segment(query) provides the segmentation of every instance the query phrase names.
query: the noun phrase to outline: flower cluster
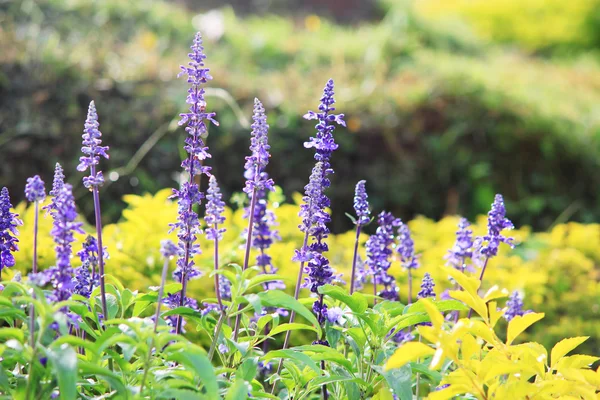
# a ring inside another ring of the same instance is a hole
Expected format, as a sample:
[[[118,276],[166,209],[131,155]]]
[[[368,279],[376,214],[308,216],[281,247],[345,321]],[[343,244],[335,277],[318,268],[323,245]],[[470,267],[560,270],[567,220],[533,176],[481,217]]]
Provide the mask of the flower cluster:
[[[89,298],[94,287],[98,286],[99,282],[99,274],[97,273],[98,263],[98,244],[96,238],[88,234],[82,248],[77,254],[80,258],[82,265],[74,271],[74,293],[84,296]],[[105,247],[103,250],[103,254],[106,260],[109,257]]]
[[[73,279],[73,270],[71,266],[72,244],[74,240],[74,233],[84,233],[81,222],[76,222],[77,215],[75,207],[75,203],[71,185],[65,184],[59,192],[56,198],[56,208],[52,214],[53,220],[53,227],[51,231],[55,243],[56,263],[55,267],[50,269],[50,279],[55,290],[50,298],[54,301],[61,301],[70,298],[74,288]]]
[[[394,243],[394,232],[396,227],[402,223],[389,212],[382,211],[377,217],[378,227],[375,234],[370,237],[366,244],[367,257],[366,262],[374,285],[383,285],[383,290],[377,294],[386,300],[398,301],[398,289],[394,278],[387,273],[391,265],[392,247]]]
[[[40,175],[36,175],[27,179],[27,183],[25,187],[25,193],[26,199],[30,202],[40,202],[44,200],[46,196],[45,188],[45,184],[39,176]]]
[[[362,226],[368,224],[370,221],[370,210],[368,202],[368,196],[366,190],[366,180],[362,180],[357,183],[355,190],[354,202],[353,206],[357,217],[356,224]]]
[[[251,135],[251,146],[250,144],[251,155],[246,157],[245,170],[244,176],[246,180],[244,192],[251,196],[254,191],[273,190],[274,182],[268,176],[265,170],[270,158],[268,139],[268,132],[269,126],[267,123],[267,117],[262,103],[255,97],[254,102],[253,121]]]
[[[435,285],[434,281],[430,274],[427,271],[424,275],[421,285],[420,290],[417,295],[418,298],[436,298],[434,289]]]
[[[498,253],[498,249],[501,242],[505,243],[514,248],[513,238],[504,236],[500,233],[505,229],[510,230],[515,228],[512,223],[506,216],[506,211],[502,195],[496,194],[495,198],[488,216],[487,226],[488,230],[487,234],[482,237],[482,241],[486,242],[479,251],[484,256],[488,258],[494,257]]]
[[[17,227],[23,223],[18,218],[18,214],[11,212],[12,206],[8,189],[4,186],[0,193],[0,274],[4,268],[15,266],[14,252],[18,251],[18,240],[16,237],[18,233]]]
[[[504,318],[508,321],[512,320],[515,316],[521,316],[529,312],[523,310],[523,300],[521,296],[518,291],[514,291],[510,296],[506,304],[507,309],[504,314]]]
[[[458,230],[456,233],[456,240],[454,246],[449,251],[445,258],[448,264],[457,269],[461,270],[465,268],[465,264],[467,259],[472,257],[473,253],[472,251],[473,245],[473,233],[471,229],[469,229],[470,225],[469,221],[465,218],[461,218],[458,225]]]
[[[55,169],[53,179],[52,189],[50,190],[49,194],[52,198],[50,203],[41,209],[46,210],[46,212],[50,212],[55,209],[56,198],[58,194],[64,185],[64,181],[65,177],[62,166],[58,163],[55,163]]]
[[[414,243],[412,239],[410,230],[407,224],[401,222],[398,231],[398,245],[397,252],[399,253],[402,266],[407,269],[414,269],[418,268],[419,264],[415,252],[414,247]]]
[[[221,240],[225,229],[223,228],[219,228],[218,225],[222,225],[225,221],[225,217],[223,215],[225,203],[222,199],[222,195],[216,179],[214,175],[211,175],[209,179],[209,187],[207,191],[207,201],[205,215],[205,223],[207,224],[206,233],[207,240]]]
[[[206,112],[205,91],[202,85],[212,78],[209,74],[209,69],[204,66],[205,55],[201,37],[197,32],[189,56],[188,66],[182,66],[179,76],[187,75],[187,81],[190,85],[186,102],[189,106],[189,112],[180,114],[179,125],[187,125],[185,129],[188,134],[184,148],[189,156],[182,163],[182,168],[188,172],[190,178],[188,182],[183,183],[179,190],[174,189],[171,198],[178,200],[178,219],[176,223],[171,224],[171,231],[177,230],[179,253],[176,269],[173,274],[173,278],[183,283],[200,275],[200,271],[196,270],[193,258],[196,254],[200,254],[200,246],[196,243],[197,237],[201,232],[198,216],[193,209],[194,204],[200,204],[204,196],[194,180],[195,175],[210,174],[210,167],[203,165],[204,160],[211,157],[202,137],[207,133],[206,119],[217,125],[219,124],[214,120],[215,113]]]
[[[85,187],[91,190],[102,186],[104,182],[104,178],[101,171],[96,171],[96,167],[99,163],[101,156],[107,159],[109,158],[107,146],[101,146],[101,133],[99,127],[98,117],[95,106],[94,101],[90,101],[87,117],[84,128],[83,141],[83,146],[81,150],[85,155],[80,158],[80,162],[76,170],[83,172],[90,168],[90,176],[84,177],[83,182]]]

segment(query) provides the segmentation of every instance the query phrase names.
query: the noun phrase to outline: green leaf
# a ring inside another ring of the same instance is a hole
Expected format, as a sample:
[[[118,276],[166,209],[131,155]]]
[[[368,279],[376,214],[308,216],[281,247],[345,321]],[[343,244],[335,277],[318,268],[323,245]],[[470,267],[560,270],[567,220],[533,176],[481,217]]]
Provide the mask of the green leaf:
[[[171,346],[173,348],[182,347],[175,352],[168,355],[168,360],[178,362],[191,369],[195,372],[204,386],[206,392],[205,396],[209,399],[218,400],[218,386],[214,369],[207,357],[203,353],[199,348],[188,343],[178,343]]]
[[[261,357],[265,361],[269,361],[275,358],[282,358],[286,360],[292,359],[297,361],[304,365],[308,366],[309,368],[318,373],[322,373],[320,367],[316,364],[314,360],[307,355],[301,352],[290,349],[286,349],[284,350],[276,350],[268,352],[265,356]]]
[[[400,368],[387,370],[377,368],[376,370],[382,374],[386,380],[389,386],[398,397],[401,400],[413,400],[412,385],[412,371],[410,365],[407,364]]]
[[[429,322],[431,320],[427,314],[412,314],[410,315],[402,315],[393,319],[386,327],[386,331],[388,332],[392,329],[395,329],[397,331],[401,330],[407,327],[415,325],[419,323],[425,322]]]
[[[16,328],[6,327],[0,329],[0,340],[11,339],[15,339],[19,341],[20,342],[24,342],[24,334],[23,330]]]
[[[248,398],[248,394],[249,388],[248,384],[242,380],[236,380],[233,385],[229,389],[227,395],[224,400],[243,400]]]
[[[278,334],[284,332],[295,330],[310,330],[315,332],[319,332],[318,331],[315,327],[300,323],[284,323],[272,329],[267,336],[273,336]]]
[[[306,345],[294,347],[294,350],[305,352],[315,353],[312,358],[318,361],[324,360],[334,362],[345,367],[350,371],[354,370],[352,362],[345,357],[338,351],[330,347],[325,346],[321,345]]]
[[[77,398],[77,392],[76,383],[78,375],[77,370],[78,361],[76,352],[71,346],[64,344],[56,348],[52,348],[47,351],[48,358],[52,365],[52,369],[58,381],[61,399],[69,400]]]
[[[165,399],[172,400],[170,399],[185,400],[197,400],[202,398],[200,394],[196,391],[181,389],[170,388],[160,392],[156,396],[157,399]]]
[[[442,378],[442,374],[440,372],[429,369],[429,365],[416,363],[411,361],[410,365],[413,372],[419,373],[428,377],[432,382],[432,386],[438,386]]]
[[[433,303],[440,312],[455,311],[468,311],[469,307],[465,306],[465,304],[459,301],[455,300],[440,300],[438,301],[433,301]],[[403,314],[416,313],[425,313],[426,309],[421,302],[417,302],[412,304],[405,307]]]
[[[247,303],[251,304],[257,314],[260,314],[262,310],[262,305],[260,297],[256,294],[249,294],[244,296],[244,298],[249,302]]]
[[[256,375],[258,367],[258,358],[256,357],[245,359],[236,371],[236,379],[242,379],[246,381],[252,381]]]
[[[116,296],[113,295],[107,292],[106,297],[106,303],[107,307],[108,317],[107,319],[112,319],[116,317],[118,313],[119,309],[119,301]]]
[[[97,377],[101,377],[109,383],[119,397],[125,399],[129,398],[129,392],[120,377],[114,373],[107,369],[88,362],[87,361],[79,360],[79,370],[82,375],[90,374],[91,375],[95,375]]]
[[[279,307],[294,311],[309,321],[312,325],[316,327],[319,337],[321,333],[320,325],[318,322],[314,314],[307,308],[291,296],[279,290],[270,290],[266,292],[262,292],[258,294],[264,306],[269,307]]]
[[[368,308],[368,303],[366,297],[360,293],[356,292],[351,295],[343,288],[329,284],[319,287],[319,293],[322,294],[327,295],[332,298],[340,301],[349,307],[352,311],[356,313],[361,314]]]

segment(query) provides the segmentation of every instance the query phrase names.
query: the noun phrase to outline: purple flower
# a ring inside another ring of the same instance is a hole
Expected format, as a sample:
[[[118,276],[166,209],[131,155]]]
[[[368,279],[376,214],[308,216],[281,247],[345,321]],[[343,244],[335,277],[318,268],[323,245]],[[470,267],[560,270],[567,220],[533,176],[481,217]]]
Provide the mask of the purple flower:
[[[202,86],[212,78],[209,74],[209,69],[205,68],[204,61],[205,57],[200,33],[197,33],[188,56],[190,60],[187,66],[181,66],[181,71],[178,76],[187,75],[187,81],[190,85],[186,101],[189,106],[189,112],[180,114],[179,125],[187,125],[185,129],[188,134],[184,148],[189,155],[182,163],[182,168],[189,173],[190,177],[189,181],[182,184],[180,190],[174,190],[171,199],[178,199],[178,219],[176,223],[171,224],[171,231],[177,230],[179,252],[179,257],[173,278],[181,282],[200,276],[200,272],[195,267],[193,257],[201,252],[199,244],[196,243],[197,237],[201,232],[198,216],[193,209],[194,204],[200,204],[204,196],[193,178],[198,175],[210,173],[210,167],[203,165],[204,160],[211,157],[202,139],[207,132],[206,119],[218,126],[218,122],[213,119],[216,114],[206,112],[205,90]]]
[[[99,286],[99,274],[97,273],[98,261],[98,244],[96,238],[89,234],[82,246],[82,249],[76,254],[81,258],[82,265],[74,271],[74,292],[83,296],[89,298],[94,287]],[[103,252],[104,258],[108,260],[108,254],[105,247]]]
[[[501,242],[503,242],[514,248],[513,238],[503,236],[501,233],[505,228],[509,230],[514,229],[512,222],[507,218],[505,217],[506,211],[502,195],[496,194],[495,198],[490,211],[488,214],[488,222],[487,220],[488,231],[486,235],[481,238],[488,244],[483,245],[480,250],[481,254],[489,258],[493,257],[497,255],[499,246]]]
[[[364,284],[367,280],[368,272],[365,268],[365,263],[363,259],[359,256],[357,256],[356,271],[355,281],[355,285],[354,287],[355,291],[359,291],[363,289],[364,288]]]
[[[170,240],[162,240],[161,243],[160,252],[162,256],[166,259],[179,255],[179,248]]]
[[[518,291],[514,291],[510,296],[506,304],[507,309],[504,315],[504,317],[507,321],[511,321],[515,316],[521,316],[531,311],[523,311],[523,299]]]
[[[445,257],[447,263],[457,269],[462,270],[467,259],[473,257],[473,239],[472,235],[473,233],[471,229],[469,229],[470,223],[466,218],[461,218],[458,225],[458,230],[456,233],[456,240],[454,245]]]
[[[394,334],[394,340],[395,342],[400,344],[405,343],[412,341],[415,337],[411,330],[407,329],[403,329]]]
[[[435,284],[433,279],[427,271],[424,275],[421,285],[420,290],[417,295],[418,298],[436,298],[434,289],[435,285]]]
[[[181,303],[181,292],[172,294],[168,294],[163,300],[163,304],[169,308],[174,309],[180,307]],[[191,310],[199,311],[199,309],[197,301],[189,297],[185,297],[185,301],[183,302],[183,306],[186,307],[193,309]],[[165,321],[168,326],[172,327],[171,333],[176,333],[177,318],[176,314],[166,317]],[[182,326],[185,325],[185,321],[182,319]]]
[[[17,226],[22,225],[22,221],[18,219],[18,214],[11,212],[12,205],[10,199],[8,188],[3,187],[0,193],[0,273],[4,268],[14,266],[16,262],[12,253],[18,251],[18,240],[16,237],[18,234]]]
[[[87,117],[84,128],[83,141],[83,146],[81,150],[85,155],[80,158],[80,163],[77,167],[78,171],[82,172],[90,169],[91,175],[83,178],[84,186],[90,190],[95,187],[99,187],[103,185],[104,179],[101,171],[96,172],[96,167],[99,163],[101,156],[107,159],[109,158],[107,152],[109,148],[106,146],[101,146],[101,133],[98,128],[99,128],[98,116],[96,112],[94,101],[90,101]]]
[[[391,213],[383,211],[377,217],[378,227],[375,234],[370,237],[366,244],[367,257],[366,262],[374,284],[384,286],[379,295],[385,299],[394,301],[398,301],[398,289],[394,278],[388,274],[391,263],[390,258],[392,254],[392,247],[394,243],[394,234],[395,228],[402,222],[391,214]]]
[[[414,250],[414,243],[411,237],[411,233],[408,225],[404,223],[400,223],[400,227],[398,229],[398,238],[399,240],[397,252],[399,253],[401,261],[403,267],[407,269],[414,269],[418,268],[419,264]]]
[[[218,345],[218,349],[221,354],[225,354],[229,352],[229,349],[227,345],[222,343]]]
[[[364,225],[369,223],[370,219],[370,211],[368,201],[368,197],[365,186],[367,181],[362,180],[357,183],[355,190],[354,204],[354,208],[357,217],[356,224],[360,225]]]
[[[27,183],[25,187],[25,196],[29,202],[40,202],[44,200],[46,196],[45,187],[44,183],[39,176],[38,174],[33,177],[27,178]]]
[[[221,200],[222,196],[216,179],[214,175],[211,175],[209,181],[209,187],[207,191],[207,202],[205,216],[205,221],[207,225],[206,234],[207,239],[212,240],[220,240],[226,229],[217,227],[225,222],[225,218],[223,215],[225,203]]]
[[[338,307],[332,307],[327,310],[327,320],[332,324],[340,323],[339,322],[343,314],[342,308]]]
[[[51,231],[55,244],[56,262],[55,268],[52,271],[51,279],[54,291],[51,297],[52,301],[62,301],[70,298],[74,287],[73,282],[73,270],[71,266],[72,245],[75,232],[83,234],[82,226],[82,222],[75,222],[77,216],[73,194],[71,185],[65,184],[56,197],[56,209],[52,212],[53,222],[53,227]]]
[[[210,120],[213,124],[218,126],[218,122],[214,120],[215,112],[206,112],[206,102],[204,97],[205,91],[202,86],[212,79],[209,73],[209,69],[205,67],[204,62],[206,57],[200,33],[197,32],[191,50],[188,56],[190,60],[187,66],[181,66],[181,71],[177,77],[187,75],[187,81],[190,85],[186,99],[186,103],[190,105],[189,112],[180,114],[179,125],[187,125],[185,129],[189,135],[186,139],[184,148],[190,156],[182,163],[182,167],[192,176],[209,173],[210,167],[202,165],[203,160],[211,157],[203,141],[202,137],[206,134],[207,130],[205,120]]]
[[[65,178],[62,167],[59,163],[56,163],[53,181],[52,190],[50,190],[49,194],[52,198],[51,203],[41,208],[47,212],[51,212],[55,208],[55,204],[57,195],[60,191],[64,185],[64,178]]]
[[[254,108],[250,150],[252,155],[246,157],[245,170],[244,176],[247,180],[243,191],[250,195],[256,190],[273,190],[274,183],[264,171],[268,163],[270,157],[268,139],[268,132],[269,126],[267,123],[267,117],[262,103],[255,97],[254,104]]]

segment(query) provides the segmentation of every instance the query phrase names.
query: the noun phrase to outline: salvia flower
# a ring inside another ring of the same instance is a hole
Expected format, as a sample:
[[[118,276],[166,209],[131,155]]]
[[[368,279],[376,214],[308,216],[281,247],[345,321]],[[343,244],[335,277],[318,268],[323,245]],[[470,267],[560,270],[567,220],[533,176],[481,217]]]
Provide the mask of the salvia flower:
[[[101,156],[107,159],[109,158],[107,146],[101,146],[101,134],[99,127],[98,117],[94,101],[90,101],[87,117],[84,128],[83,141],[83,146],[81,150],[84,154],[80,159],[80,163],[77,167],[78,171],[82,172],[90,169],[90,176],[84,177],[83,182],[85,187],[89,189],[102,186],[104,182],[104,178],[101,171],[96,171],[96,165],[99,164]]]
[[[173,294],[168,294],[163,300],[163,304],[169,308],[174,309],[181,306],[181,294],[182,293],[178,292]],[[171,333],[176,333],[177,318],[176,314],[175,315],[167,316],[165,321],[168,326],[172,327]],[[189,297],[186,297],[184,303],[183,301],[183,306],[198,311],[199,307],[197,301]],[[182,320],[182,326],[185,325],[185,320]]]
[[[461,218],[458,225],[458,230],[456,233],[456,240],[454,246],[450,249],[445,257],[447,264],[453,266],[454,268],[462,270],[467,259],[472,258],[473,254],[473,231],[469,229],[470,225],[469,221],[465,218]]]
[[[398,246],[397,251],[400,256],[402,266],[407,269],[416,269],[419,265],[418,260],[415,254],[414,245],[408,225],[404,223],[400,223],[398,230]]]
[[[186,139],[184,148],[190,156],[182,163],[182,167],[192,176],[209,173],[210,167],[202,165],[203,160],[211,157],[203,141],[203,137],[207,132],[206,119],[218,126],[218,122],[214,120],[215,112],[206,112],[206,102],[204,97],[205,91],[202,86],[212,79],[209,73],[209,68],[205,67],[204,61],[206,57],[200,33],[198,32],[195,36],[194,41],[191,47],[191,52],[187,54],[190,60],[187,66],[181,66],[181,71],[177,77],[187,75],[187,81],[190,85],[186,102],[189,106],[189,112],[180,114],[180,118],[179,125],[187,125],[185,129],[189,135]]]
[[[522,316],[528,312],[523,310],[523,299],[518,291],[514,291],[510,296],[506,304],[507,309],[503,317],[508,321],[512,320],[515,316]]]
[[[255,97],[254,104],[253,121],[251,135],[251,146],[250,144],[251,155],[246,157],[245,172],[246,183],[244,188],[244,192],[250,195],[256,190],[273,190],[274,183],[265,172],[265,169],[268,164],[270,156],[270,147],[268,143],[268,131],[269,127],[265,110],[261,102]]]
[[[93,235],[88,235],[83,243],[82,248],[77,254],[80,258],[82,265],[74,271],[74,282],[75,288],[73,292],[89,298],[94,287],[98,286],[99,282],[99,275],[97,271],[98,265],[98,244],[96,239]],[[104,258],[108,259],[108,254],[105,247],[103,254]]]
[[[435,284],[433,279],[427,271],[424,275],[421,285],[420,290],[417,295],[418,298],[436,298],[434,289],[435,285]]]
[[[42,208],[44,210],[47,212],[51,212],[55,208],[55,204],[57,195],[60,191],[64,185],[64,181],[65,177],[63,170],[60,164],[56,162],[53,180],[52,188],[49,193],[52,198],[50,203]]]
[[[395,229],[401,222],[389,212],[382,211],[377,217],[378,226],[376,233],[369,238],[366,244],[367,257],[366,262],[374,284],[379,285],[383,285],[383,290],[378,294],[385,299],[390,300],[398,300],[398,289],[394,278],[387,273],[391,265],[391,256],[393,252],[392,247],[394,243],[394,237]]]
[[[225,221],[225,217],[223,215],[225,203],[222,199],[222,195],[216,179],[214,175],[211,175],[209,181],[209,187],[207,191],[207,200],[205,216],[205,221],[207,225],[206,234],[207,239],[212,240],[221,240],[225,229],[223,228],[219,228],[218,225],[222,225]]]
[[[53,227],[51,231],[55,244],[56,264],[51,279],[54,290],[52,297],[52,301],[61,301],[70,298],[73,290],[73,270],[71,266],[72,244],[74,241],[74,233],[84,233],[81,227],[83,223],[75,221],[77,217],[74,198],[71,185],[65,184],[57,195],[56,202],[56,209],[53,215]]]
[[[46,196],[45,188],[45,184],[39,176],[38,174],[33,177],[27,178],[27,183],[25,187],[25,196],[29,202],[40,202],[44,200]]]
[[[338,144],[335,141],[333,134],[335,127],[332,123],[336,123],[345,127],[344,114],[331,114],[336,108],[332,106],[335,102],[334,95],[334,81],[330,78],[325,87],[320,101],[319,112],[308,111],[303,117],[308,120],[316,119],[318,122],[316,126],[317,133],[315,137],[311,137],[309,141],[304,143],[304,148],[315,148],[315,161],[323,163],[323,180],[322,185],[326,188],[330,186],[330,182],[326,175],[333,173],[329,162],[332,152],[338,148]],[[328,204],[321,204],[322,207],[328,207]]]
[[[487,223],[488,231],[486,235],[482,237],[482,240],[487,243],[481,247],[480,252],[483,255],[488,258],[494,257],[498,253],[498,249],[501,242],[508,244],[509,246],[514,247],[513,238],[504,236],[500,233],[505,229],[509,230],[514,229],[514,225],[512,223],[506,216],[506,211],[502,195],[496,194],[495,198],[490,211],[488,214],[488,219]]]
[[[367,181],[362,180],[357,183],[355,190],[354,203],[354,209],[356,213],[357,218],[356,223],[359,225],[365,225],[369,223],[370,219],[370,211],[368,201],[368,197],[365,186]]]
[[[170,240],[162,240],[161,243],[160,252],[162,256],[166,259],[169,259],[178,255],[179,253],[179,248]]]
[[[8,189],[4,186],[0,193],[0,273],[5,268],[15,266],[15,259],[13,253],[18,251],[18,240],[16,237],[18,234],[17,226],[22,225],[21,219],[18,219],[18,214],[11,212],[12,206]]]

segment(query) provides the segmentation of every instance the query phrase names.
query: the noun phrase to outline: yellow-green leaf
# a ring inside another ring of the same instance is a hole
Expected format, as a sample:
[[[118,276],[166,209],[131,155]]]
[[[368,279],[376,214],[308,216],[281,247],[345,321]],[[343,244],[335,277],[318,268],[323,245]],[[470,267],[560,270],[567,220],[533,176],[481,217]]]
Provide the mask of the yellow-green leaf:
[[[467,293],[471,294],[471,296],[478,297],[478,290],[480,286],[481,282],[475,278],[469,277],[455,268],[443,267],[444,271],[454,279]]]
[[[450,291],[449,294],[454,299],[462,301],[480,315],[483,319],[487,321],[488,315],[487,308],[483,300],[479,297],[471,294],[465,291]]]
[[[433,326],[437,329],[441,328],[444,322],[444,317],[435,305],[429,298],[424,298],[417,301],[424,306],[425,310],[429,316]]]
[[[515,338],[528,328],[530,326],[544,317],[545,313],[529,313],[522,316],[516,316],[509,322],[507,332],[507,344],[511,344]]]
[[[434,354],[434,349],[423,343],[417,342],[410,342],[399,347],[386,363],[385,370],[396,368],[400,368],[410,362],[415,361],[420,358]]]
[[[556,364],[561,358],[584,342],[590,337],[586,336],[582,336],[580,337],[576,337],[564,339],[559,342],[552,348],[551,353],[551,367],[553,368]]]

